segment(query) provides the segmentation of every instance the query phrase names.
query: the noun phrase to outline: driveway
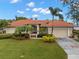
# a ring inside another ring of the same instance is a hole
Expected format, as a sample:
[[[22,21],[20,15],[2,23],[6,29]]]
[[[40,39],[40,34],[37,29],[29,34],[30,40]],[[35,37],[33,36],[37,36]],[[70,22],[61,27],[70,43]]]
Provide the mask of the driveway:
[[[62,47],[67,54],[68,55],[68,59],[79,59],[79,42],[76,42],[75,40],[68,38],[62,38],[57,40],[58,44]]]

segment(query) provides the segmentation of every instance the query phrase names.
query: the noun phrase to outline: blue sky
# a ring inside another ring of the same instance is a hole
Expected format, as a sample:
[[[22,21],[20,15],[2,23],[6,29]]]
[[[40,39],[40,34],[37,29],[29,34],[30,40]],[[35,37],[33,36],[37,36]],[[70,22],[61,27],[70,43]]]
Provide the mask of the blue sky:
[[[63,10],[62,14],[65,16],[67,15],[65,15],[67,11],[67,8],[62,6],[62,3],[61,5],[60,0],[0,0],[0,19],[12,19],[16,17],[14,16],[24,16],[30,18],[35,18],[36,17],[41,20],[46,19],[51,19],[52,17],[49,10],[48,11],[48,7],[58,7]],[[66,16],[65,19],[66,21]]]

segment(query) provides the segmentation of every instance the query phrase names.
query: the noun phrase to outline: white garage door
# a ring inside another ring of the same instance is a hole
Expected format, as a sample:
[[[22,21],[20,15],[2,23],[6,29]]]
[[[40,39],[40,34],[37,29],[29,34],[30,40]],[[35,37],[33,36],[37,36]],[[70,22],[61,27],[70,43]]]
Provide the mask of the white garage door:
[[[65,38],[63,37],[68,37],[68,28],[53,28],[53,33],[56,37]]]

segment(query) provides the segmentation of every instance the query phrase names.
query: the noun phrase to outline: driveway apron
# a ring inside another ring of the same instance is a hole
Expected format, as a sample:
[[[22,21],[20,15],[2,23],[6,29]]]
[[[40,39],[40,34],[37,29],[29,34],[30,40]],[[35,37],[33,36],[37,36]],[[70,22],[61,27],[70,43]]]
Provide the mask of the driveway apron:
[[[68,59],[79,59],[79,42],[77,42],[74,40],[70,38],[61,38],[57,40],[57,42],[64,50],[67,54],[68,55]]]

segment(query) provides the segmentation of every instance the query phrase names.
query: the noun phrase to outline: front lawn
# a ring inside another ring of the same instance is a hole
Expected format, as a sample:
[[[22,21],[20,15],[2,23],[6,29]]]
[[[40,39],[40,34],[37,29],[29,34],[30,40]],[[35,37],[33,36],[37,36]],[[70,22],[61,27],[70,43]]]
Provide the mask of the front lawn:
[[[67,59],[67,57],[65,53],[62,48],[59,47],[58,44],[54,43],[49,43],[51,44],[47,43],[42,42],[44,41],[38,40],[20,40],[22,41],[19,40],[5,39],[1,40],[0,41],[0,59]]]

